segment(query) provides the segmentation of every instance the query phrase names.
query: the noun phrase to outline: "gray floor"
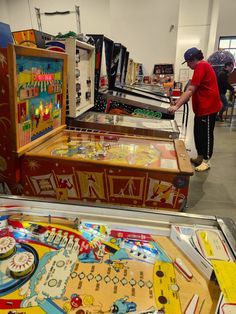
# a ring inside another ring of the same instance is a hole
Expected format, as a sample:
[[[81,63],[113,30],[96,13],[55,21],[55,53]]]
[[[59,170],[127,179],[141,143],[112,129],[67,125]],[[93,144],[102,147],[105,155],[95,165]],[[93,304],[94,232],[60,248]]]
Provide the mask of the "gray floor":
[[[236,224],[236,121],[233,122],[231,128],[229,122],[216,122],[215,133],[215,140],[214,153],[211,162],[212,166],[210,170],[200,173],[195,172],[193,176],[190,180],[190,185],[189,194],[186,212],[208,215],[213,215],[232,218]],[[193,140],[193,116],[191,112],[190,115],[187,130],[181,129],[182,134],[181,136],[184,140],[190,156],[195,156],[196,153]],[[183,113],[179,112],[176,119],[179,126]]]

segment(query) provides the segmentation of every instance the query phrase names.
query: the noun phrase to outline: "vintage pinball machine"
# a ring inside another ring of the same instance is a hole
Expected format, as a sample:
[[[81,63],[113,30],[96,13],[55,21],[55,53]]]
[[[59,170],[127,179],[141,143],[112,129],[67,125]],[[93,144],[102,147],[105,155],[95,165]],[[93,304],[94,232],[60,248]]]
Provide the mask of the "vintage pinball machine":
[[[236,307],[235,281],[236,275],[236,228],[232,220],[213,216],[204,216],[189,214],[153,211],[141,208],[96,206],[83,203],[71,204],[41,201],[34,199],[11,197],[0,197],[0,314],[95,314],[99,313],[124,314],[128,313],[145,314],[234,314]]]
[[[60,133],[45,142],[26,152],[22,164],[22,171],[24,182],[24,194],[28,196],[35,196],[47,198],[54,198],[64,200],[80,200],[86,202],[97,202],[107,204],[120,204],[132,206],[139,206],[158,209],[163,208],[178,211],[184,208],[187,200],[190,176],[194,174],[183,141],[179,140],[158,139],[125,135],[69,131],[69,130]]]
[[[95,93],[94,98],[95,96],[94,102],[95,100],[94,110],[97,112],[105,112],[107,100],[103,92],[109,88],[109,81],[111,68],[111,64],[113,51],[113,41],[107,37],[101,34],[87,34],[87,36],[91,37],[94,41],[96,57],[95,68]]]
[[[53,36],[44,32],[33,29],[28,29],[26,30],[21,30],[12,32],[15,44],[24,46],[28,47],[32,47],[37,48],[35,47],[41,48],[45,48],[45,44],[46,40],[51,40]]]
[[[117,70],[120,69],[119,81],[124,76],[127,67],[127,63],[125,60],[126,54],[121,52],[125,51],[125,47],[118,43],[115,43],[103,35],[88,34],[88,36],[92,37],[95,43],[96,56],[95,77],[95,105],[94,110],[100,112],[107,112],[111,109],[115,109],[112,113],[135,114],[139,116],[142,111],[142,116],[146,116],[153,112],[153,118],[169,118],[173,119],[175,115],[170,115],[166,112],[170,104],[170,98],[163,96],[161,99],[154,95],[154,101],[147,99],[152,97],[147,95],[143,91],[143,95],[135,95],[134,96],[134,91],[130,91],[130,87],[126,90],[133,95],[129,95],[124,90],[122,93],[114,91],[115,82],[118,81],[117,76]],[[77,123],[71,119],[70,123]],[[121,102],[121,98],[123,99],[123,103]]]
[[[153,84],[161,84],[165,87],[169,88],[173,88],[174,82],[174,65],[172,64],[155,64],[154,67],[153,72],[153,76],[152,78]]]
[[[2,129],[1,146],[1,187],[4,193],[22,194],[47,198],[78,200],[158,208],[168,208],[172,210],[180,210],[186,205],[190,176],[194,173],[183,142],[179,140],[148,138],[114,134],[79,132],[64,130],[67,59],[66,54],[57,52],[9,45],[8,49],[1,49],[2,63],[4,70],[1,77],[4,91],[1,100],[2,113],[1,120]]]
[[[0,170],[1,192],[8,194],[18,194],[22,192],[21,181],[22,183],[21,164],[24,153],[29,149],[59,132],[65,128],[65,97],[66,91],[67,55],[63,53],[58,53],[45,50],[14,45],[8,45],[8,47],[0,50],[1,69],[0,76],[1,89],[0,96],[1,115],[0,119],[1,131],[0,146],[1,144],[0,157]]]
[[[100,34],[87,34],[88,37],[91,38],[94,43],[95,47],[95,54],[94,81],[94,91],[93,98],[94,106],[93,110],[96,112],[105,112],[107,104],[107,100],[104,94],[109,88],[109,82],[111,66],[111,62],[113,50],[113,41],[105,36]],[[80,115],[78,118],[72,117],[67,117],[67,126],[76,128],[78,126],[80,119]]]
[[[127,134],[135,136],[141,136],[159,138],[175,139],[179,138],[180,132],[179,128],[175,120],[169,120],[165,119],[158,120],[150,118],[143,118],[126,115],[121,115],[109,114],[98,112],[89,111],[80,116],[76,121],[76,126],[72,123],[67,126],[70,130],[84,131],[91,132],[103,132],[112,133]]]
[[[152,76],[146,76],[142,82],[138,82],[138,80],[134,81],[130,84],[130,79],[128,85],[129,85],[133,85],[129,87],[131,87],[135,90],[141,92],[141,91],[152,95],[166,95],[171,96],[172,92],[175,87],[176,83],[174,80],[174,65],[172,64],[155,64],[153,70]]]
[[[46,41],[46,49],[53,51],[67,52],[68,56],[68,82],[66,102],[66,116],[68,117],[75,118],[93,107],[94,107],[94,78],[95,56],[95,50],[94,46],[78,40],[75,38],[69,37],[71,38],[65,38],[55,39],[50,41]]]
[[[129,56],[130,54],[128,50],[126,50],[125,55],[124,65],[121,79],[121,84],[125,84],[126,80],[126,79],[128,76],[128,70],[129,60]]]
[[[132,86],[127,86],[123,84],[124,80],[123,74],[127,71],[123,68],[129,64],[125,62],[126,53],[126,49],[121,43],[115,43],[114,45],[112,59],[112,69],[110,73],[111,75],[109,82],[109,90],[110,91],[106,92],[107,102],[106,112],[114,114],[124,114],[133,115],[141,117],[146,117],[152,115],[153,118],[162,119],[174,119],[174,115],[168,114],[168,108],[171,104],[170,98],[166,96],[161,93],[157,95],[152,94],[146,91],[137,90],[132,88]],[[137,70],[134,62],[131,71]]]
[[[125,76],[124,78],[125,72],[125,67],[127,66],[126,61],[126,56],[127,48],[123,45],[121,43],[120,47],[120,51],[118,65],[116,73],[115,82],[116,83],[120,85],[125,81]]]

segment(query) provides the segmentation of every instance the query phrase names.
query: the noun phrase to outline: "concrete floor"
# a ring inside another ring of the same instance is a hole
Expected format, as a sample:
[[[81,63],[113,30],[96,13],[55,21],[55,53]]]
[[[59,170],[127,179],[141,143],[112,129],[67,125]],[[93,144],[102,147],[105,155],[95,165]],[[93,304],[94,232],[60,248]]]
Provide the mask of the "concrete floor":
[[[202,173],[195,172],[193,176],[190,180],[190,186],[187,207],[185,212],[219,216],[232,218],[236,224],[236,121],[233,122],[231,128],[229,122],[216,122],[215,131],[215,138],[214,153],[211,162],[211,169]],[[196,152],[193,140],[193,115],[190,108],[189,122],[186,130],[180,126],[181,132],[181,137],[185,142],[186,147],[191,157],[195,156]],[[179,126],[182,118],[182,114],[180,111],[175,118]]]

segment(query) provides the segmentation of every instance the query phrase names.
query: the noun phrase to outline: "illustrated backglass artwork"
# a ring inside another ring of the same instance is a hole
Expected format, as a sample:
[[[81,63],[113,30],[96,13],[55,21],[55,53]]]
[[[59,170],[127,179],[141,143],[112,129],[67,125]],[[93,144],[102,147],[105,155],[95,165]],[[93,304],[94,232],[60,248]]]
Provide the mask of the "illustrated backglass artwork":
[[[173,75],[174,73],[173,64],[155,64],[154,67],[153,74],[157,74],[155,75],[162,74],[166,74]]]
[[[19,143],[17,144],[21,147],[49,132],[61,125],[62,88],[63,76],[63,60],[49,58],[45,58],[29,56],[24,56],[16,55],[16,62],[17,88],[17,108]]]

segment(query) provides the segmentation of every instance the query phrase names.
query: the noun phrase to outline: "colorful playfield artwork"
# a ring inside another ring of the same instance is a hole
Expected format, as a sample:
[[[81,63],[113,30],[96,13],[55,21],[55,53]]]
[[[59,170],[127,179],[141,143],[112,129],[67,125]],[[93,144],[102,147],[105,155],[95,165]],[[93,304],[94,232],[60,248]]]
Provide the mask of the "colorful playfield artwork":
[[[16,55],[17,96],[17,101],[18,105],[17,110],[19,138],[19,145],[20,147],[32,141],[49,132],[55,128],[61,125],[62,88],[63,80],[63,60],[44,58],[40,57],[24,56]]]
[[[52,202],[48,214],[39,207],[33,208],[21,206],[17,208],[4,208],[4,214],[0,215],[0,314],[124,314],[128,313],[141,314],[164,314],[199,313],[203,307],[204,314],[213,313],[217,303],[220,290],[216,283],[213,284],[198,272],[198,263],[190,263],[188,259],[190,253],[186,250],[180,250],[171,239],[167,231],[163,236],[163,226],[150,225],[142,226],[137,222],[123,220],[119,222],[114,220],[113,216],[103,216],[102,221],[91,216],[87,219],[81,217],[81,211],[74,215],[66,206],[60,211],[51,208]],[[96,206],[99,215],[106,209]],[[221,275],[227,276],[222,267]],[[233,284],[229,292],[234,290]]]
[[[133,139],[122,137],[108,136],[110,137],[98,136],[80,136],[72,137],[62,136],[47,147],[46,154],[50,154],[51,156],[66,157],[74,160],[93,161],[98,161],[104,163],[108,162],[112,164],[135,167],[162,168],[178,169],[175,150],[174,149],[174,145],[163,142],[147,141],[140,139]]]
[[[70,138],[72,139],[68,142],[67,139],[62,140],[62,145],[55,145],[55,149],[51,149],[51,155],[54,156],[69,157],[74,159],[91,160],[108,161],[112,163],[117,163],[127,165],[145,165],[147,166],[152,164],[158,166],[159,162],[159,152],[158,148],[153,147],[146,145],[142,145],[111,141],[107,140],[107,141],[102,140],[93,142],[84,140],[74,139]]]
[[[175,276],[173,270],[171,275],[165,270],[166,275],[162,276],[162,269],[173,268],[169,257],[159,244],[152,239],[151,235],[112,229],[106,225],[101,225],[83,221],[75,228],[42,222],[38,223],[28,220],[20,221],[15,218],[5,216],[5,228],[0,229],[1,234],[0,245],[0,265],[1,269],[0,294],[0,313],[32,313],[39,314],[43,313],[50,314],[68,313],[72,314],[83,313],[112,313],[123,314],[131,312],[136,313],[146,313],[151,309],[159,313],[170,313],[170,310],[175,309],[175,313],[180,313],[180,302],[178,292],[175,291]],[[170,292],[166,288],[163,296],[169,300],[168,305],[161,296],[163,287],[171,282]]]

